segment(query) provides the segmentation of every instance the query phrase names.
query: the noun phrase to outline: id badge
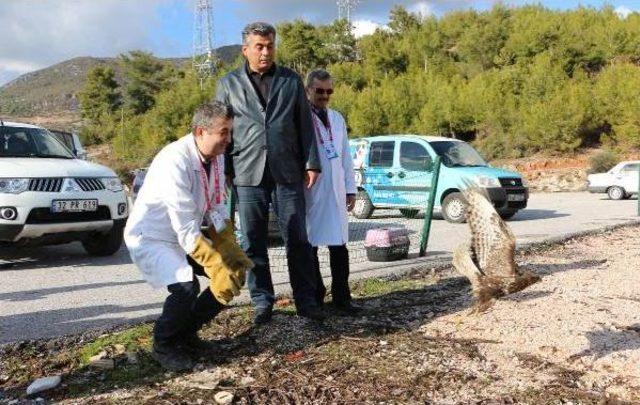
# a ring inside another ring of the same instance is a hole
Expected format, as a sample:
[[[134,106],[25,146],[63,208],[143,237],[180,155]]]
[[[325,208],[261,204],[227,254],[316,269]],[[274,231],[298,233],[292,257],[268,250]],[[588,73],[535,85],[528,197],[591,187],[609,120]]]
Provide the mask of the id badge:
[[[226,226],[226,224],[225,220],[220,213],[215,210],[212,210],[208,213],[209,225],[212,225],[215,229],[217,233],[219,233],[223,231]]]
[[[328,159],[333,159],[339,157],[339,156],[333,145],[334,144],[327,144],[325,147],[325,151]]]

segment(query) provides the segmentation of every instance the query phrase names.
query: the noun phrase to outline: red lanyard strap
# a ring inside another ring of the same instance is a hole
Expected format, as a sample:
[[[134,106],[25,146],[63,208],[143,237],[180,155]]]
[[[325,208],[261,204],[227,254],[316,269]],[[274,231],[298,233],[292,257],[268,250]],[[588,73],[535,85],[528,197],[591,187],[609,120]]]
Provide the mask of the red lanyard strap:
[[[322,134],[319,127],[318,126],[318,121],[320,120],[316,113],[314,113],[313,116],[313,121],[315,129],[321,145],[324,145],[324,138],[323,140]],[[327,117],[328,125],[327,130],[329,133],[329,142],[333,144],[333,138],[331,125],[330,120],[327,112]]]
[[[214,191],[216,204],[220,204],[222,198],[220,188],[220,182],[219,167],[217,157],[212,161],[212,166],[214,177]],[[205,199],[205,203],[206,211],[209,211],[212,207],[212,202],[213,198],[210,194],[208,184],[208,179],[206,174],[206,170],[202,161],[202,170],[199,171],[202,183],[204,189]]]

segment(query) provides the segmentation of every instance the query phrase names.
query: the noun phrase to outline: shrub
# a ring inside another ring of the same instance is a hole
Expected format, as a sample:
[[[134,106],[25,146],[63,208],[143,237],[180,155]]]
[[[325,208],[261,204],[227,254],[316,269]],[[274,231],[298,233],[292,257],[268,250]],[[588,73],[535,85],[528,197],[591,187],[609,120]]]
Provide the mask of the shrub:
[[[589,173],[600,173],[605,172],[609,170],[619,162],[619,158],[617,154],[610,150],[603,150],[593,155],[590,159],[590,164]]]

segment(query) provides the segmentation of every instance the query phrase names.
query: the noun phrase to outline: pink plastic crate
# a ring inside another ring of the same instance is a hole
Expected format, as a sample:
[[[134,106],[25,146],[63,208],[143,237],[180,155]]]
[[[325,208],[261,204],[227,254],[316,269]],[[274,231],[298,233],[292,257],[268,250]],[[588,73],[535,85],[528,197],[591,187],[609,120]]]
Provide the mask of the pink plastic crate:
[[[367,231],[365,241],[365,247],[369,261],[389,261],[403,259],[407,257],[410,243],[408,235],[409,235],[408,229],[401,227],[380,228]]]

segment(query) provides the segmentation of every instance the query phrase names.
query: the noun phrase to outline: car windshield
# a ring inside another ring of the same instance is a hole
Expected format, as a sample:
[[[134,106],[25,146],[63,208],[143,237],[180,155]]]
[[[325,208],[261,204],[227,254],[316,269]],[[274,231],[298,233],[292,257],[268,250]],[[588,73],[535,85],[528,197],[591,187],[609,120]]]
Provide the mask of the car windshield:
[[[49,132],[43,129],[37,128],[0,126],[0,157],[24,157],[51,158],[72,159],[76,157],[57,139]]]
[[[464,142],[456,141],[436,141],[429,143],[435,151],[442,159],[443,164],[448,167],[468,167],[487,166],[487,163],[472,146]]]

